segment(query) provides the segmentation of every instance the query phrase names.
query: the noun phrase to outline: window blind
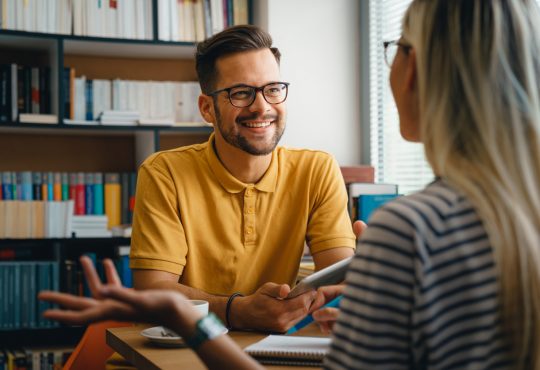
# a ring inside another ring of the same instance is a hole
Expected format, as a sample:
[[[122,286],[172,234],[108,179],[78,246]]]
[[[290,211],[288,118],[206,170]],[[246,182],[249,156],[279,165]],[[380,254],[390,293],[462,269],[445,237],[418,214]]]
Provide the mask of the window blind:
[[[383,41],[398,39],[401,35],[401,28],[402,18],[411,0],[370,0],[369,40],[370,92],[370,149],[371,164],[376,170],[376,181],[382,183],[393,183],[398,184],[400,194],[407,194],[420,189],[433,180],[434,176],[425,159],[422,144],[406,142],[400,135],[399,128],[399,119],[388,81],[390,69],[384,61]]]
[[[371,165],[376,169],[376,182],[398,184],[400,194],[407,194],[422,189],[425,185],[433,180],[434,176],[425,158],[422,144],[416,143],[410,143],[401,138],[399,130],[399,121],[388,80],[390,70],[384,60],[383,42],[400,38],[402,18],[412,0],[369,0],[369,114],[370,136],[370,155]],[[535,1],[540,5],[540,0]]]

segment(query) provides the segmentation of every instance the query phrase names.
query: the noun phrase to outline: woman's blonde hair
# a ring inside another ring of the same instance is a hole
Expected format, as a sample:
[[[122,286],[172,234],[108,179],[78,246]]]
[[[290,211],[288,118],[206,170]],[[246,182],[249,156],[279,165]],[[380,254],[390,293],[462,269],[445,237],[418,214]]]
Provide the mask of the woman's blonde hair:
[[[403,36],[414,48],[417,59],[417,76],[421,139],[425,145],[426,156],[435,173],[446,180],[469,197],[482,220],[493,248],[499,279],[503,319],[508,339],[513,348],[520,367],[540,368],[540,229],[540,17],[535,0],[414,0],[404,19]]]

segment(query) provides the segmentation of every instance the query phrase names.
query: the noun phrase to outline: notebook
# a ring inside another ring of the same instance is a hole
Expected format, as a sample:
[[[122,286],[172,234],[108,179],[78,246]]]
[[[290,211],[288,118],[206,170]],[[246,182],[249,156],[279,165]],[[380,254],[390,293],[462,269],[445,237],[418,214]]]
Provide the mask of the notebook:
[[[328,352],[330,344],[330,338],[320,337],[287,336],[283,335],[269,335],[269,336],[245,348],[245,352],[249,354],[261,363],[266,364],[302,366],[320,366],[324,357]]]

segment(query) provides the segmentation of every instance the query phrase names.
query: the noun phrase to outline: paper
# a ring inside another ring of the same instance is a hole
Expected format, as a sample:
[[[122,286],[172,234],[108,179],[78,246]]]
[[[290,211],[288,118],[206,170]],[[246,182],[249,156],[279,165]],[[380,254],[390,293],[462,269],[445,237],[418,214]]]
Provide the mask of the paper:
[[[286,361],[292,359],[298,360],[321,361],[328,352],[331,339],[326,337],[310,337],[298,336],[270,335],[262,340],[251,345],[246,348],[245,352],[260,360],[273,360],[274,363],[279,363],[281,360]],[[260,361],[267,363],[269,361]]]

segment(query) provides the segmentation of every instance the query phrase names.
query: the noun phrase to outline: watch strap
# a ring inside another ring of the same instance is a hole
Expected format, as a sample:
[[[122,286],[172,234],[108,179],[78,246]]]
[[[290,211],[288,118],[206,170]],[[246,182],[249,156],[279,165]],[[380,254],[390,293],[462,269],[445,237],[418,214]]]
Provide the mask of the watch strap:
[[[213,339],[227,332],[227,330],[218,317],[212,312],[210,312],[205,316],[197,321],[194,334],[188,338],[184,338],[187,345],[192,349],[197,350],[205,341]]]

